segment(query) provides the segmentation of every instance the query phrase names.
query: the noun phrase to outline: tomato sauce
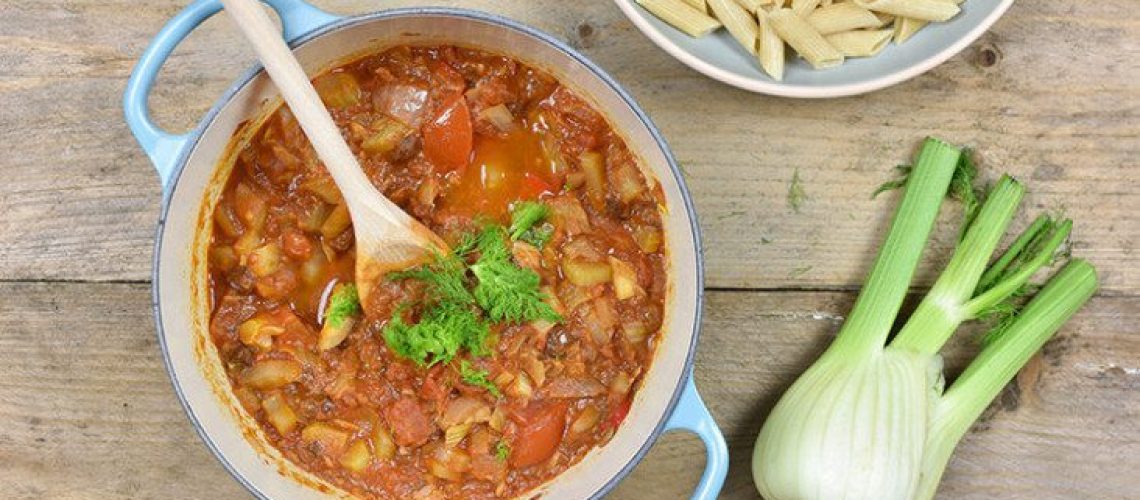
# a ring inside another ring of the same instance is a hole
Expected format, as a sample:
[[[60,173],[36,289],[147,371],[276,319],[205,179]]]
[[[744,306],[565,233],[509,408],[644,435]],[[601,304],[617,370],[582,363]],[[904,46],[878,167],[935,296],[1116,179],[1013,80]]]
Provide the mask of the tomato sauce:
[[[287,108],[277,109],[242,148],[211,219],[209,261],[212,312],[210,332],[239,402],[259,423],[266,438],[295,464],[362,498],[501,498],[522,495],[561,473],[610,439],[623,420],[652,357],[661,324],[667,284],[658,189],[645,178],[625,143],[596,109],[545,73],[505,57],[476,50],[439,47],[396,47],[349,63],[318,76],[313,82],[371,182],[393,201],[451,243],[489,221],[509,222],[509,212],[518,201],[533,200],[548,206],[548,239],[542,242],[511,241],[513,264],[537,273],[542,291],[564,320],[492,324],[485,357],[465,353],[452,362],[423,366],[390,350],[381,334],[399,308],[425,295],[422,282],[388,280],[375,284],[367,305],[343,324],[340,338],[327,339],[329,299],[354,278],[355,250],[351,220],[339,192]],[[474,384],[461,375],[460,362],[486,375],[486,384]]]
[[[480,136],[476,138],[471,162],[461,172],[457,183],[446,192],[440,201],[440,209],[469,216],[486,215],[501,218],[505,215],[510,204],[521,199],[536,199],[541,195],[555,192],[557,180],[556,166],[543,156],[539,134],[527,128],[520,127],[502,135]]]

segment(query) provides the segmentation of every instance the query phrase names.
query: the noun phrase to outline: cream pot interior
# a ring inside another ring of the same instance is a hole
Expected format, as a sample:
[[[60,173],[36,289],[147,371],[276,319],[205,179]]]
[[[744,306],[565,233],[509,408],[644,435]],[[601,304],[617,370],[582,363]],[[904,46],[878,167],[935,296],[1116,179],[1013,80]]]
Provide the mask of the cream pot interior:
[[[651,176],[660,182],[669,207],[664,219],[671,262],[672,295],[666,307],[666,325],[653,362],[629,415],[612,440],[540,490],[551,498],[587,498],[604,492],[629,470],[660,433],[688,378],[697,329],[702,285],[696,229],[689,203],[662,141],[616,87],[593,70],[589,64],[519,28],[480,15],[428,10],[387,12],[340,21],[303,38],[294,51],[310,75],[350,57],[399,44],[449,43],[470,46],[508,55],[548,71],[592,101],[624,136]],[[180,157],[181,170],[175,173],[158,238],[155,300],[162,341],[174,384],[201,436],[236,477],[257,495],[274,498],[317,498],[344,493],[289,464],[264,440],[252,419],[243,413],[233,396],[208,333],[208,306],[203,257],[207,238],[196,237],[220,191],[218,166],[234,133],[244,121],[262,116],[268,105],[277,102],[276,90],[263,72],[257,72],[240,81],[211,115]]]

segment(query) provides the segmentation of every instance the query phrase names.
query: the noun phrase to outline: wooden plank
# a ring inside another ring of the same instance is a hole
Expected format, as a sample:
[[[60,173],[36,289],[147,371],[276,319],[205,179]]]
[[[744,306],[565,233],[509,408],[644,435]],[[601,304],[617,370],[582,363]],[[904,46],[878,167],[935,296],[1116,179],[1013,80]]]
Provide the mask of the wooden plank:
[[[734,288],[854,288],[860,283],[893,205],[890,195],[872,202],[867,196],[928,132],[977,147],[988,179],[1005,170],[1024,178],[1032,188],[1025,205],[1033,211],[1059,207],[1076,220],[1075,248],[1101,268],[1106,294],[1140,292],[1140,224],[1136,158],[1140,156],[1140,111],[1128,97],[1140,94],[1134,61],[1140,56],[1140,15],[1129,0],[1099,2],[1028,0],[1018,2],[994,30],[954,59],[910,82],[866,96],[818,101],[769,98],[731,89],[689,70],[650,43],[608,2],[455,0],[447,4],[497,12],[542,28],[578,47],[626,85],[662,129],[685,168],[703,224],[710,286]],[[124,126],[119,105],[124,80],[148,40],[184,1],[128,2],[124,0],[49,1],[12,0],[0,6],[0,121],[0,143],[10,146],[0,160],[0,277],[5,279],[144,280],[150,275],[150,247],[159,199],[157,180]],[[174,53],[151,100],[159,122],[177,131],[192,125],[252,59],[225,19],[212,19]],[[947,213],[919,282],[930,283],[933,267],[946,259],[956,217]],[[808,196],[798,213],[785,203],[789,182],[797,168]],[[337,13],[356,13],[378,8],[373,1],[317,1]],[[383,8],[417,4],[415,0],[385,2]],[[702,113],[692,113],[695,96],[700,96]]]
[[[237,498],[243,494],[194,435],[170,388],[154,338],[147,286],[131,284],[76,284],[0,283],[0,421],[0,490],[15,498]],[[1140,340],[1131,326],[1140,321],[1140,298],[1099,297],[1048,346],[1033,376],[1023,376],[966,438],[949,468],[942,498],[1124,498],[1134,491],[1135,472],[1140,466]],[[768,293],[712,292],[696,370],[701,391],[729,440],[733,457],[725,497],[754,498],[748,466],[751,445],[761,421],[779,394],[828,342],[854,299],[850,293]],[[678,434],[665,437],[613,497],[618,498],[678,498],[685,496],[698,477],[704,452],[694,438]],[[947,350],[952,373],[961,368],[973,348],[961,338]]]
[[[0,422],[0,490],[9,498],[238,498],[244,491],[211,456],[190,425],[175,396],[160,357],[150,312],[149,286],[120,284],[90,285],[41,284],[0,284]]]

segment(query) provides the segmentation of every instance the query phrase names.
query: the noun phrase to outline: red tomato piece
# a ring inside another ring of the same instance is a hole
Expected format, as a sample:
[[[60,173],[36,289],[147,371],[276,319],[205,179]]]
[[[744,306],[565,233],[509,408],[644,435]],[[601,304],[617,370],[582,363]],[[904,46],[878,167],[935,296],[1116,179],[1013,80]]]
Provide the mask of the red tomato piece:
[[[523,182],[524,186],[522,197],[523,199],[536,198],[545,193],[554,192],[553,185],[528,171],[524,176]]]
[[[423,147],[426,158],[435,165],[445,170],[453,171],[465,167],[470,160],[473,144],[473,132],[471,116],[467,103],[460,93],[445,99],[438,115],[423,127]]]
[[[526,424],[521,427],[514,440],[511,447],[510,462],[513,467],[518,468],[527,467],[548,460],[555,452],[562,439],[566,425],[567,404],[563,402],[541,404],[533,410],[529,407],[526,412]]]
[[[613,408],[608,416],[602,425],[602,429],[614,429],[618,427],[628,414],[631,406],[631,400],[627,398]]]

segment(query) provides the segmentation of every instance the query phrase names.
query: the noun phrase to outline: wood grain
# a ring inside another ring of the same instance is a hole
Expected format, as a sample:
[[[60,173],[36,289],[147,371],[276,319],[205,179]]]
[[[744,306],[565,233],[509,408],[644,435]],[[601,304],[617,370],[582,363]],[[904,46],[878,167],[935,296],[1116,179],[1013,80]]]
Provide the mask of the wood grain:
[[[579,49],[621,81],[661,128],[682,165],[702,220],[710,294],[696,371],[700,388],[729,441],[733,459],[724,498],[755,498],[748,465],[752,441],[772,403],[835,333],[883,233],[895,195],[868,196],[928,133],[977,147],[986,179],[1008,170],[1031,186],[1017,227],[1041,210],[1060,209],[1076,220],[1074,251],[1098,265],[1104,289],[1018,377],[961,443],[942,486],[941,498],[1136,498],[1140,487],[1140,277],[1140,188],[1140,14],[1133,0],[1019,0],[990,33],[945,64],[909,82],[865,96],[823,101],[791,100],[754,95],[713,82],[681,65],[643,37],[610,2],[450,0],[431,3],[493,11],[546,30]],[[127,75],[150,39],[186,0],[5,0],[0,3],[0,248],[0,468],[0,496],[7,498],[238,498],[247,496],[208,453],[184,417],[162,367],[149,308],[150,251],[160,195],[156,176],[124,125],[120,101]],[[173,54],[150,100],[158,121],[172,130],[189,129],[254,58],[227,18],[210,19]],[[684,498],[696,482],[704,457],[699,440],[684,434],[666,435],[613,496],[620,498]],[[928,284],[953,243],[958,215],[950,208],[940,223],[917,286]],[[317,4],[341,15],[422,3],[418,0],[318,0]],[[974,350],[966,334],[946,349],[951,374],[958,372]],[[797,170],[808,196],[798,212],[785,201],[790,181]]]
[[[6,358],[0,368],[0,454],[0,489],[8,498],[231,498],[245,495],[198,440],[171,391],[155,341],[146,285],[128,284],[0,283],[0,349]],[[1140,298],[1102,297],[1096,299],[1046,347],[1035,368],[1005,392],[964,440],[948,470],[941,498],[1127,498],[1135,491],[1135,472],[1140,465],[1140,366],[1134,353],[1140,352],[1140,339],[1130,326],[1140,321]],[[762,420],[778,396],[831,339],[855,296],[840,292],[713,292],[708,295],[707,316],[696,368],[697,383],[730,444],[733,466],[723,495],[728,498],[755,498],[748,467],[752,442]],[[680,498],[695,484],[703,463],[703,449],[693,437],[679,434],[666,436],[615,493],[614,498]],[[950,374],[959,372],[974,350],[966,333],[946,349]]]
[[[0,284],[0,351],[5,355],[0,367],[0,483],[5,498],[235,498],[245,493],[214,460],[192,429],[175,396],[161,360],[151,317],[149,286],[129,284]]]
[[[684,67],[648,41],[608,2],[463,0],[443,3],[498,12],[544,29],[576,46],[625,84],[662,129],[686,171],[704,229],[709,285],[718,288],[807,288],[848,289],[859,285],[892,205],[889,195],[873,202],[868,195],[907,157],[923,135],[932,134],[977,147],[988,179],[1006,170],[1025,179],[1032,190],[1018,223],[1029,221],[1033,213],[1055,207],[1076,219],[1075,249],[1101,267],[1105,293],[1140,292],[1140,228],[1137,159],[1140,155],[1140,83],[1134,62],[1140,58],[1140,15],[1130,0],[1097,2],[1022,0],[979,42],[921,78],[867,96],[821,101],[780,99],[751,94],[716,83]],[[0,160],[0,275],[13,279],[144,280],[149,276],[151,239],[160,195],[155,176],[123,125],[119,102],[125,78],[150,37],[183,3],[173,0],[146,2],[10,0],[0,7],[0,141],[7,152]],[[253,59],[226,18],[208,20],[170,59],[151,100],[159,122],[177,131],[190,127]],[[928,283],[951,243],[956,216],[948,213],[919,283]],[[359,13],[381,7],[413,5],[412,0],[379,3],[366,1],[316,2],[337,13]],[[808,197],[798,213],[784,201],[794,171],[799,170]],[[693,113],[694,99],[700,98],[701,113]]]

